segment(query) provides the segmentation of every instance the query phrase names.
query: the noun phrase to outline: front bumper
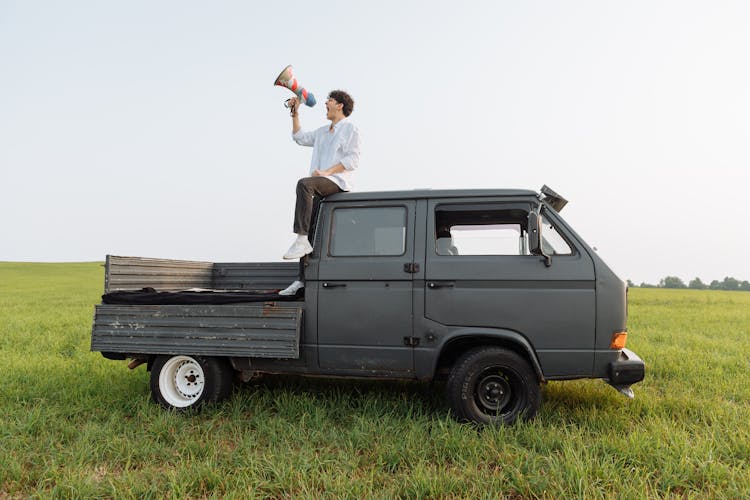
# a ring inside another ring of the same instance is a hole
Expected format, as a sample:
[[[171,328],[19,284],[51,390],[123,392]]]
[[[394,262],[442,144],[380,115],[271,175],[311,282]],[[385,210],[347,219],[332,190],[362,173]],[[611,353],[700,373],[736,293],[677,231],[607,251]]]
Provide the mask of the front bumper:
[[[630,350],[623,348],[620,352],[617,360],[610,363],[608,369],[608,384],[615,386],[627,386],[642,381],[645,375],[645,363],[637,354]]]

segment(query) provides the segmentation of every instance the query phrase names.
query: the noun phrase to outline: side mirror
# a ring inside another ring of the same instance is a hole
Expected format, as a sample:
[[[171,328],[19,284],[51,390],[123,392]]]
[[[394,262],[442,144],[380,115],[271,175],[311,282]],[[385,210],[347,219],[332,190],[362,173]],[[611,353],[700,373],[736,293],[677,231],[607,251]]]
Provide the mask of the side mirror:
[[[529,245],[529,252],[533,255],[537,255],[542,256],[546,267],[551,267],[551,258],[544,253],[542,246],[542,236],[541,232],[542,226],[541,213],[533,211],[529,213],[527,225],[527,229]]]

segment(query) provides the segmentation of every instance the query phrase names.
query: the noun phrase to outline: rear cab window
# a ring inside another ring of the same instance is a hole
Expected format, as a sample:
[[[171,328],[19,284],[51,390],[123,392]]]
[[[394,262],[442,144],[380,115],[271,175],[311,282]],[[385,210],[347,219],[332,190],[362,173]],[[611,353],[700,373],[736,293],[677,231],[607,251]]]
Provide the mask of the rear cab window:
[[[383,207],[337,208],[333,211],[331,236],[329,250],[330,255],[336,257],[377,256],[397,256],[404,255],[406,248],[407,208],[402,206],[385,206]]]

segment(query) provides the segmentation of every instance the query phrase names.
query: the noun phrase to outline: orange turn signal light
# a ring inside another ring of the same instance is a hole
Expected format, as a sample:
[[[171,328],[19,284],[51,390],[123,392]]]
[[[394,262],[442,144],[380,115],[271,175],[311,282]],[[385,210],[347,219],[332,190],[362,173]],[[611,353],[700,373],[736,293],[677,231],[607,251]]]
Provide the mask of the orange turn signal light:
[[[613,334],[612,339],[610,345],[610,349],[621,349],[625,348],[627,337],[627,331],[618,331]]]

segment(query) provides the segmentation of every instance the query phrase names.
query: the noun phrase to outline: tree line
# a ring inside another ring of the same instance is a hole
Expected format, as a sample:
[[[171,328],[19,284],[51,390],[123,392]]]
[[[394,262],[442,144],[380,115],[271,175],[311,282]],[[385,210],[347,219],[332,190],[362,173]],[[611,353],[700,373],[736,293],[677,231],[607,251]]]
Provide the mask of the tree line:
[[[707,284],[697,277],[692,280],[686,285],[681,278],[674,276],[668,276],[661,279],[659,284],[655,285],[643,282],[639,285],[634,284],[631,280],[627,280],[628,287],[653,288],[687,289],[710,290],[750,291],[750,283],[746,280],[741,281],[731,277],[725,277],[723,281],[714,280]]]

